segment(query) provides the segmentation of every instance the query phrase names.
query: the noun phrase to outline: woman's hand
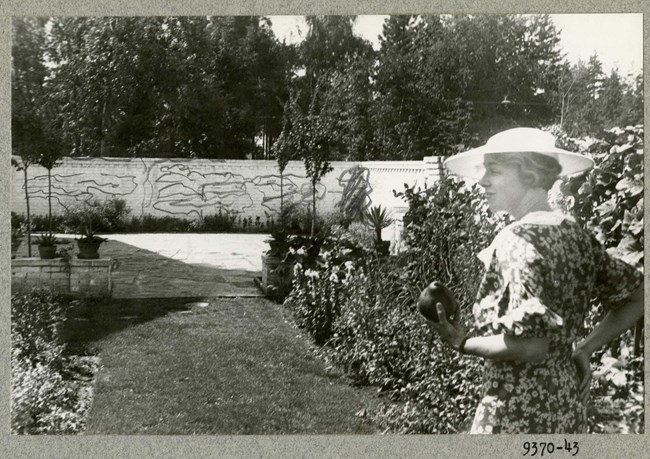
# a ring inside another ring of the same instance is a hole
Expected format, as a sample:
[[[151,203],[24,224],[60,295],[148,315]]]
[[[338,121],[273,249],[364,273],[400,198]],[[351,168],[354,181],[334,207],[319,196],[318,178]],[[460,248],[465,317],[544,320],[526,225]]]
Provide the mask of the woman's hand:
[[[455,350],[459,350],[460,346],[466,335],[466,331],[459,326],[459,314],[456,315],[456,319],[452,322],[447,321],[445,309],[441,303],[437,303],[436,305],[439,322],[430,321],[426,319],[427,324],[437,332],[442,340]]]
[[[589,394],[592,372],[590,364],[590,355],[578,347],[572,354],[572,359],[576,367],[579,379],[578,388],[581,399],[582,399],[585,403]]]

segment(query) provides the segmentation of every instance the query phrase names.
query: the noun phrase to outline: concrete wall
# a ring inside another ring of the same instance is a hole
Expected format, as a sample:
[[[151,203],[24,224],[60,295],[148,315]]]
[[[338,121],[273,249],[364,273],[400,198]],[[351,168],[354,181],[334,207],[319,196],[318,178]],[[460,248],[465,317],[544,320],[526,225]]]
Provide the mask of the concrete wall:
[[[66,157],[60,166],[53,169],[51,178],[54,215],[62,213],[65,205],[90,199],[104,200],[115,197],[125,200],[133,216],[150,215],[161,216],[168,215],[195,220],[198,216],[217,213],[220,208],[240,212],[242,216],[255,218],[259,216],[262,221],[278,214],[280,208],[281,180],[275,161],[263,160],[160,159],[152,158],[74,158]],[[405,184],[422,186],[437,180],[440,173],[439,157],[429,157],[418,161],[332,162],[333,170],[325,176],[317,187],[317,210],[320,215],[333,212],[344,193],[352,187],[366,185],[369,192],[368,204],[384,206],[398,211],[407,207],[403,201],[393,196],[393,190],[403,191]],[[311,201],[311,186],[307,178],[302,161],[291,161],[286,169],[282,181],[284,202],[296,203],[307,207]],[[32,165],[28,170],[28,187],[32,215],[46,215],[48,211],[48,187],[47,170]],[[13,169],[12,210],[25,215],[26,211],[23,173]]]

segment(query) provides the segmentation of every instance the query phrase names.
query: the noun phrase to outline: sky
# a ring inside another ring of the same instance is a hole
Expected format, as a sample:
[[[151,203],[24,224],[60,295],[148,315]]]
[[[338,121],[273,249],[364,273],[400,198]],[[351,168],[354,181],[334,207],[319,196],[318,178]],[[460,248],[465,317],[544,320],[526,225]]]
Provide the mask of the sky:
[[[643,69],[643,14],[550,14],[557,29],[561,31],[561,47],[570,62],[575,63],[579,60],[587,61],[595,52],[603,65],[604,73],[609,74],[613,68],[618,68],[620,74],[624,76],[630,73],[638,73]],[[274,33],[281,39],[285,39],[289,44],[301,41],[306,32],[306,24],[303,16],[271,16]],[[374,47],[378,48],[378,37],[381,33],[383,21],[387,16],[358,16],[354,28],[355,32],[372,42]]]

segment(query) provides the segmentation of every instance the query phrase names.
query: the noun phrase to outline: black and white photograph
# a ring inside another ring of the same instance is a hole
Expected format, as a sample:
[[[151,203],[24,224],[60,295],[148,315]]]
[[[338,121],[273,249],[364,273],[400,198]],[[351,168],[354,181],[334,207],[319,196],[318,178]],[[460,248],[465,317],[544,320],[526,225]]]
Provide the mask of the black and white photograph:
[[[10,436],[200,436],[353,438],[474,439],[474,435],[530,434],[506,452],[521,457],[597,455],[590,437],[645,436],[644,333],[644,13],[204,15],[110,15],[13,15],[10,19],[10,135],[5,155],[11,240],[10,284]],[[381,457],[379,449],[347,456]],[[322,457],[345,457],[342,450]]]

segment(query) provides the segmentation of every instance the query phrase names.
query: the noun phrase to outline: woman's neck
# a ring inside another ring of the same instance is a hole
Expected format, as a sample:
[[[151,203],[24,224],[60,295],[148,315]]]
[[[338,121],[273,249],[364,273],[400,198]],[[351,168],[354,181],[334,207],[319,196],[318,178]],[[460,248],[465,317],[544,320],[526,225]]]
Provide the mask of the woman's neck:
[[[540,189],[530,189],[523,197],[516,207],[510,212],[511,216],[517,220],[519,220],[527,214],[532,212],[545,211],[550,211],[551,209],[548,203],[548,198],[547,191]]]

